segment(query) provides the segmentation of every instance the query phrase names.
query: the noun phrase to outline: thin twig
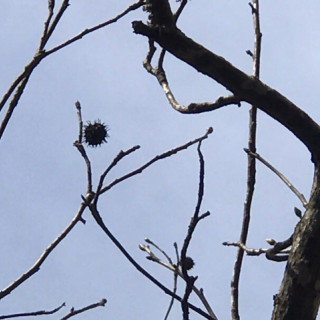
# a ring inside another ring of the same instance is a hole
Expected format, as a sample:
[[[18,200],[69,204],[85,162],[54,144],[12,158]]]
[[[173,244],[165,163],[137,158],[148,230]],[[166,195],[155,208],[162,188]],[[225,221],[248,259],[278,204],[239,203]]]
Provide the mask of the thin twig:
[[[306,208],[308,203],[303,194],[299,192],[299,190],[295,188],[293,184],[279,171],[270,164],[270,163],[257,153],[252,152],[248,149],[244,148],[244,151],[250,155],[251,156],[257,159],[261,162],[277,175],[290,189],[298,198],[301,202],[304,207]]]
[[[46,51],[47,55],[49,55],[73,43],[79,40],[90,33],[103,28],[111,24],[116,22],[130,12],[140,7],[144,4],[144,0],[140,0],[130,6],[121,13],[115,17],[109,20],[90,28],[88,28],[84,30],[77,35],[68,40],[61,44],[53,48]]]
[[[22,313],[7,315],[0,316],[0,320],[7,319],[23,317],[36,316],[44,315],[48,315],[53,314],[59,311],[62,307],[66,306],[65,302],[64,304],[63,302],[60,306],[52,310],[48,311],[43,310],[31,312],[26,313]]]
[[[98,211],[94,203],[89,205],[92,215],[97,223],[103,231],[108,237],[116,246],[120,251],[135,268],[147,278],[167,294],[173,297],[179,301],[182,301],[182,298],[176,294],[166,287],[143,268],[140,264],[136,262],[133,258],[122,245],[106,226],[103,221],[101,216]],[[202,316],[207,319],[215,320],[202,310],[189,303],[189,308],[193,310]]]
[[[107,300],[103,298],[97,303],[92,304],[77,310],[76,311],[73,307],[70,311],[69,314],[62,318],[61,319],[61,320],[65,320],[70,318],[76,315],[84,312],[101,306],[104,307],[107,302]]]
[[[180,16],[187,3],[187,0],[182,0],[178,9],[177,10],[174,15],[174,20],[176,24]],[[159,69],[163,70],[163,64],[166,51],[167,50],[163,49],[162,50],[159,57],[158,62],[158,69],[161,70]]]
[[[171,297],[169,305],[165,315],[164,320],[167,320],[169,316],[175,301],[174,297]],[[173,291],[174,294],[176,294],[177,290],[177,280],[178,276],[176,272],[174,272]]]
[[[251,212],[251,207],[254,191],[256,175],[256,162],[254,157],[248,156],[247,179],[247,191],[244,206],[242,226],[239,242],[245,245],[247,240],[249,228]],[[244,252],[243,248],[239,247],[236,258],[233,275],[231,282],[231,312],[232,320],[240,320],[239,309],[239,284]],[[252,0],[251,7],[252,8],[253,22],[255,34],[255,39],[253,59],[253,76],[258,79],[260,75],[261,36],[259,18],[259,0]],[[256,138],[257,116],[257,110],[256,106],[252,105],[249,114],[249,128],[248,149],[252,152],[256,152]]]
[[[70,232],[79,221],[83,221],[82,218],[82,214],[87,206],[87,203],[82,203],[78,211],[70,223],[60,235],[46,248],[38,259],[31,268],[27,271],[11,284],[6,288],[0,292],[0,300],[9,294],[38,271],[39,271],[41,266],[54,249],[58,246],[61,242]]]
[[[48,33],[48,32],[50,25],[51,20],[53,16],[54,12],[55,1],[53,0],[48,0],[48,16],[44,24],[44,29],[40,42],[38,51],[42,51],[44,48],[51,34]],[[62,6],[63,8],[63,4],[62,2]]]
[[[149,260],[157,263],[174,272],[176,271],[176,267],[173,263],[169,262],[166,262],[157,257],[152,251],[149,245],[145,245],[141,244],[139,245],[139,249],[147,253],[148,254],[146,258]]]
[[[176,263],[174,266],[174,280],[173,291],[176,295],[177,289],[177,283],[178,275],[182,276],[180,275],[178,264],[179,264],[179,254],[177,244],[175,241],[174,245],[176,256]],[[172,296],[164,319],[165,320],[167,320],[169,316],[171,310],[173,306],[175,300]],[[168,256],[168,261],[172,261],[171,260]]]
[[[122,181],[132,177],[133,176],[142,173],[143,171],[154,163],[158,161],[169,157],[181,151],[186,149],[196,143],[205,139],[207,139],[208,135],[212,133],[213,131],[212,127],[210,127],[211,128],[208,128],[206,134],[201,137],[191,141],[183,145],[168,151],[156,156],[152,159],[137,169],[121,177],[116,179],[108,185],[101,189],[100,193],[99,191],[99,195],[100,195],[104,193]]]
[[[81,105],[79,101],[76,101],[75,104],[77,111],[79,128],[78,141],[80,143],[82,143],[83,129],[83,123],[81,111]]]
[[[210,102],[195,103],[191,103],[186,106],[179,104],[174,95],[170,87],[164,70],[160,64],[157,68],[153,68],[150,61],[154,53],[155,48],[153,44],[150,45],[150,41],[149,42],[149,51],[145,60],[143,64],[145,69],[156,78],[166,96],[168,101],[175,111],[185,114],[196,114],[205,112],[209,112],[230,105],[235,105],[240,106],[241,100],[237,97],[233,95],[228,96],[224,97],[224,96],[219,97],[216,101]],[[151,43],[153,43],[152,39]]]
[[[193,283],[197,279],[192,277],[189,282],[192,285],[187,287],[188,291],[183,299],[175,294],[177,293],[171,291],[152,276],[143,268],[137,263],[105,225],[97,209],[97,203],[99,196],[118,183],[141,172],[155,162],[168,157],[178,152],[187,148],[195,143],[199,143],[198,149],[198,153],[202,156],[200,149],[201,142],[205,139],[213,132],[213,128],[209,128],[206,133],[206,134],[199,138],[189,142],[181,146],[163,153],[155,157],[139,168],[115,180],[110,184],[102,189],[104,179],[108,172],[117,164],[119,160],[123,158],[123,153],[121,153],[115,158],[113,162],[102,175],[95,195],[95,199],[92,203],[88,203],[92,215],[97,223],[103,231],[135,268],[165,292],[179,301],[184,301],[183,305],[187,310],[190,308],[208,319],[215,319],[198,308],[188,303],[188,297],[193,288]],[[143,250],[149,253],[149,257],[151,260],[160,261],[151,252],[150,247],[141,245],[139,247]],[[206,213],[200,216],[197,216],[197,219],[200,220],[209,215],[209,213]],[[199,172],[203,180],[204,169],[202,168]],[[202,197],[203,191],[200,187],[199,197]],[[170,265],[175,272],[177,267],[173,267],[171,262]],[[204,167],[204,162],[200,161]],[[197,215],[198,215],[198,209],[196,209]],[[130,152],[134,151],[133,147]]]
[[[48,28],[48,30],[45,29],[46,33],[43,38],[40,42],[40,47],[39,45],[40,50],[43,50],[45,45],[53,33],[55,29],[60,21],[64,13],[68,7],[69,5],[69,0],[63,0],[63,2],[62,2],[59,10],[51,25]]]
[[[133,152],[139,149],[141,147],[138,145],[136,145],[125,151],[122,151],[122,149],[103,173],[100,177],[98,185],[96,192],[96,196],[94,200],[94,203],[97,204],[99,197],[100,193],[101,195],[101,190],[103,186],[104,181],[107,175],[111,170],[113,168],[117,165],[119,161]]]
[[[87,170],[87,194],[91,194],[92,192],[92,176],[91,163],[83,146],[82,142],[82,138],[83,124],[81,110],[81,106],[79,101],[76,101],[75,105],[77,110],[78,119],[79,131],[78,140],[73,143],[75,144],[73,144],[78,150],[82,156],[86,164]]]
[[[197,150],[199,158],[200,165],[198,195],[196,207],[192,218],[188,228],[188,232],[181,250],[180,257],[181,261],[185,261],[188,247],[191,241],[192,236],[198,223],[202,217],[201,215],[199,218],[199,213],[201,205],[203,199],[204,189],[204,161],[203,156],[201,150],[201,141],[199,141]],[[187,270],[182,262],[181,264],[183,277],[185,279],[186,283],[185,291],[183,299],[181,303],[182,310],[183,314],[183,320],[189,320],[188,300],[197,277],[189,276]]]
[[[174,18],[174,19],[176,23],[181,14],[187,3],[187,0],[182,0],[180,3],[180,5],[176,12],[175,11]]]
[[[203,156],[200,149],[201,145],[201,140],[198,145],[198,153],[200,165],[198,195],[197,202],[194,213],[188,228],[188,232],[181,250],[180,257],[181,261],[182,261],[187,258],[186,257],[187,250],[189,246],[191,239],[197,225],[200,220],[206,217],[211,214],[208,211],[204,214],[199,216],[199,213],[204,193],[204,161]],[[186,272],[183,267],[182,270],[185,277],[184,271]]]
[[[16,79],[7,92],[4,96],[0,104],[0,111],[2,109],[9,98],[13,93],[15,89],[14,95],[11,101],[7,110],[6,114],[3,119],[0,128],[0,139],[1,139],[8,123],[22,95],[28,81],[33,71],[38,65],[46,55],[44,51],[40,51],[42,52],[37,52],[29,64],[25,68],[21,75]]]
[[[267,249],[259,248],[261,249],[253,249],[249,248],[244,244],[240,242],[223,242],[223,245],[228,246],[232,246],[240,248],[249,256],[258,256],[262,254],[265,254],[266,258],[273,261],[280,262],[287,261],[290,250],[287,248],[290,247],[292,243],[292,236],[289,237],[289,238],[283,241],[279,242],[278,242],[273,239],[269,239],[265,240],[274,247]]]
[[[237,96],[232,95],[225,97],[219,97],[216,101],[212,102],[195,103],[191,103],[187,106],[182,105],[176,100],[172,91],[170,88],[163,65],[164,58],[166,51],[165,49],[162,49],[158,61],[157,67],[152,67],[152,59],[156,50],[153,39],[149,38],[149,49],[145,60],[143,61],[143,65],[146,70],[156,78],[166,96],[168,101],[173,108],[177,111],[181,113],[188,114],[193,114],[207,112],[215,110],[225,106],[231,105],[235,105],[240,106],[241,101]],[[187,2],[186,0],[182,0],[180,6],[175,15],[175,19],[177,19],[181,13]]]
[[[11,101],[5,116],[0,127],[0,139],[1,139],[8,123],[19,101],[25,87],[33,71],[41,61],[49,55],[59,50],[80,39],[86,35],[117,21],[128,13],[138,8],[143,5],[144,1],[140,0],[136,3],[130,6],[124,11],[116,17],[89,29],[86,29],[78,35],[59,45],[49,50],[45,50],[45,46],[52,35],[57,25],[61,19],[65,11],[69,5],[69,0],[64,0],[57,14],[51,24],[50,23],[53,16],[54,0],[48,0],[49,13],[45,23],[44,30],[41,37],[39,47],[31,62],[27,65],[23,71],[12,84],[5,94],[0,102],[0,112],[8,100],[15,90],[16,90],[15,94]]]
[[[156,248],[160,253],[161,251],[161,254],[163,254],[171,265],[173,265],[173,263],[171,259],[167,253],[156,244],[148,238],[146,238],[144,239],[146,243],[150,244]]]
[[[15,94],[9,106],[4,118],[3,119],[0,126],[0,139],[1,139],[9,121],[12,115],[14,110],[17,105],[20,98],[25,88],[29,78],[29,76],[25,77],[17,89]]]
[[[178,267],[180,263],[178,248],[176,243],[174,243],[175,250],[177,263],[175,265],[168,263],[165,262],[158,258],[152,251],[149,246],[144,245],[140,244],[139,247],[142,251],[144,251],[148,254],[147,259],[151,261],[155,262],[163,266],[168,269],[174,273],[174,276],[178,276],[184,279],[182,272]],[[205,307],[208,313],[211,317],[212,319],[217,320],[217,318],[210,305],[205,297],[202,289],[198,289],[194,284],[192,289]]]
[[[62,16],[68,5],[68,0],[64,0],[56,17],[49,28],[49,24],[53,15],[54,1],[48,1],[49,14],[45,22],[45,26],[40,41],[39,48],[30,63],[26,66],[24,70],[21,74],[13,83],[5,94],[0,103],[0,112],[7,101],[14,91],[15,89],[16,91],[11,101],[5,116],[1,124],[0,129],[0,139],[1,139],[8,123],[23,93],[25,87],[33,71],[38,65],[48,54],[44,51],[44,47],[46,43],[49,39],[56,25],[60,20]]]

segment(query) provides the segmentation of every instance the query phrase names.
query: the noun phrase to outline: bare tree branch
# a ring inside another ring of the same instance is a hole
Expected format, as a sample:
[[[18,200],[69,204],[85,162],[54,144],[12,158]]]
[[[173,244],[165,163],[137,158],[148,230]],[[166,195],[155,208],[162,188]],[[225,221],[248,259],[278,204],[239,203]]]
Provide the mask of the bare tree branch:
[[[92,27],[84,30],[77,35],[61,44],[53,48],[46,51],[46,55],[49,55],[73,43],[81,39],[85,36],[95,31],[103,28],[111,24],[116,22],[130,12],[140,7],[144,4],[144,0],[140,0],[130,6],[121,13],[115,17],[109,20]]]
[[[44,58],[57,51],[80,39],[84,36],[108,25],[116,22],[128,13],[142,6],[144,2],[141,0],[130,6],[120,14],[116,16],[116,17],[89,29],[86,29],[78,35],[59,45],[49,50],[45,51],[45,46],[52,35],[57,25],[60,21],[69,4],[69,0],[63,0],[60,8],[57,14],[51,24],[50,23],[53,17],[54,1],[49,0],[48,5],[49,14],[44,24],[44,29],[40,41],[39,47],[30,63],[26,66],[24,70],[13,83],[4,95],[0,102],[0,111],[1,111],[12,94],[15,90],[15,93],[9,105],[8,109],[0,126],[0,141],[8,123],[23,93],[23,91],[33,71]]]
[[[201,141],[199,141],[197,150],[199,158],[200,166],[199,178],[198,197],[196,206],[195,211],[188,228],[188,232],[181,250],[180,258],[183,277],[186,283],[185,292],[183,299],[181,303],[183,315],[184,320],[189,320],[189,315],[188,300],[194,286],[194,284],[198,277],[188,276],[188,270],[183,262],[187,260],[187,252],[192,236],[199,221],[209,215],[211,213],[207,212],[206,214],[199,216],[200,209],[203,198],[204,192],[204,180],[205,170],[204,159],[201,150]]]
[[[249,230],[251,213],[251,206],[254,192],[256,176],[256,162],[254,157],[248,156],[247,161],[247,187],[246,198],[244,204],[243,218],[239,243],[246,245]],[[240,275],[242,266],[244,249],[240,246],[239,247],[234,266],[234,270],[231,282],[231,315],[233,320],[240,320],[239,309],[239,287]],[[261,46],[261,37],[259,17],[259,0],[253,0],[250,4],[252,10],[254,30],[255,32],[255,41],[253,59],[253,77],[259,80]],[[256,138],[257,116],[257,109],[255,105],[252,105],[249,112],[249,126],[248,149],[252,152],[256,152]]]
[[[188,309],[190,308],[208,319],[215,319],[198,308],[188,303],[188,296],[192,290],[193,286],[193,282],[186,298],[182,299],[159,282],[137,263],[105,225],[101,216],[98,211],[97,206],[98,198],[105,192],[120,182],[133,176],[140,173],[156,161],[169,157],[178,152],[183,150],[196,143],[199,143],[198,152],[201,164],[200,175],[200,185],[199,189],[198,202],[195,213],[196,217],[198,221],[206,217],[209,213],[198,216],[199,210],[203,195],[204,161],[200,149],[201,142],[205,139],[213,132],[213,128],[209,128],[206,133],[206,134],[199,138],[189,142],[181,146],[163,153],[155,157],[139,168],[115,180],[110,184],[103,188],[104,180],[107,174],[126,154],[121,151],[101,176],[94,198],[93,202],[88,202],[86,203],[89,207],[93,217],[103,231],[135,268],[170,296],[180,301],[184,301],[183,303],[184,307]],[[150,249],[146,246],[139,246],[143,250],[147,251]],[[137,149],[136,148],[132,148],[128,154]],[[150,255],[151,259],[155,259],[155,256]],[[176,267],[172,267],[174,272]],[[196,278],[194,278],[194,282]]]
[[[87,203],[82,203],[78,211],[70,223],[60,235],[45,249],[39,258],[30,269],[23,274],[11,284],[0,292],[0,300],[9,294],[15,289],[28,279],[34,274],[39,271],[41,266],[54,249],[58,246],[61,242],[70,232],[79,221],[83,222],[82,218],[82,214],[87,206]]]
[[[271,245],[273,245],[273,247],[268,249],[253,249],[249,248],[243,243],[239,241],[240,242],[223,242],[223,245],[228,246],[232,246],[240,248],[249,256],[258,256],[262,254],[265,254],[266,258],[270,260],[278,262],[287,261],[290,250],[288,249],[292,244],[292,236],[284,241],[278,242],[273,239],[267,239],[266,241]]]
[[[162,290],[167,294],[173,297],[179,301],[182,301],[182,298],[173,292],[156,279],[149,273],[139,264],[138,264],[122,245],[106,226],[94,203],[89,206],[89,207],[93,217],[97,223],[103,231],[132,265],[141,273],[158,287]],[[207,319],[214,320],[212,317],[200,309],[189,303],[188,307],[202,316]]]
[[[117,156],[113,159],[112,163],[111,163],[100,177],[98,186],[96,191],[96,195],[97,195],[94,200],[96,206],[99,198],[99,195],[102,193],[101,190],[103,186],[104,181],[107,175],[111,170],[111,169],[117,165],[119,161],[133,152],[139,149],[140,147],[141,146],[137,145],[125,151],[123,151],[121,150]]]
[[[169,263],[166,262],[157,257],[152,251],[149,246],[144,245],[140,244],[139,247],[142,251],[144,251],[148,254],[147,259],[163,266],[173,272],[174,272],[174,276],[178,276],[184,279],[182,272],[178,267],[179,264],[181,267],[181,259],[179,259],[179,255],[178,250],[176,242],[174,245],[176,250],[177,260],[178,261],[177,265],[175,265],[170,262],[171,260],[168,256],[167,261],[168,259]],[[194,284],[192,289],[198,297],[206,309],[209,314],[212,318],[212,319],[216,320],[218,319],[204,295],[203,289],[198,289]],[[153,244],[152,240],[147,239],[147,243]],[[164,251],[157,246],[155,248],[159,248],[160,252]]]
[[[76,101],[75,106],[76,106],[78,118],[79,132],[78,140],[73,143],[75,144],[73,144],[78,150],[84,159],[85,162],[87,167],[87,194],[92,194],[92,176],[91,163],[84,148],[82,143],[83,125],[81,110],[81,106],[79,101]]]
[[[48,0],[48,16],[44,24],[44,30],[42,34],[38,51],[41,51],[45,46],[46,42],[49,38],[48,35],[48,31],[50,24],[52,18],[54,14],[54,10],[55,2],[54,0]]]
[[[54,5],[53,3],[49,1],[49,7],[48,5],[49,13],[48,17],[45,23],[45,27],[41,38],[39,47],[38,52],[43,51],[47,42],[50,38],[61,19],[64,13],[68,7],[69,5],[69,0],[63,0],[63,2],[62,2],[59,10],[51,25],[50,24],[51,19],[53,15],[53,11]]]
[[[213,128],[211,127],[207,129],[207,131],[205,135],[201,137],[191,141],[181,146],[168,151],[156,156],[152,159],[143,165],[139,168],[121,177],[116,179],[108,185],[102,188],[98,195],[100,195],[112,188],[114,186],[123,181],[135,175],[139,174],[154,163],[158,161],[166,158],[172,156],[172,155],[177,153],[182,150],[186,149],[194,144],[206,139],[210,133],[211,134],[213,132]]]
[[[189,38],[172,24],[150,25],[146,25],[140,21],[134,21],[132,25],[135,33],[143,35],[157,42],[160,46],[168,51],[181,60],[193,67],[198,71],[208,76],[224,86],[242,101],[245,101],[257,107],[279,122],[295,135],[304,143],[311,153],[314,161],[320,160],[320,129],[319,125],[315,122],[303,111],[281,94],[254,77],[249,76],[235,67],[225,59],[215,54]],[[165,14],[173,14],[163,9],[159,10],[159,15],[158,20]],[[151,3],[157,2],[166,6],[168,0],[150,0]],[[162,23],[167,20],[161,18]],[[153,14],[157,14],[156,9]]]
[[[107,302],[107,300],[103,298],[97,303],[92,304],[77,310],[76,311],[73,307],[70,311],[69,314],[62,318],[61,319],[61,320],[65,320],[70,318],[79,314],[87,311],[101,306],[102,307],[104,307]]]
[[[187,107],[179,104],[170,88],[166,75],[162,65],[163,63],[164,54],[165,50],[162,50],[159,59],[157,68],[152,67],[151,61],[153,57],[156,50],[153,40],[149,39],[149,50],[146,58],[143,63],[144,68],[151,74],[155,77],[162,88],[171,106],[177,111],[188,114],[193,114],[212,111],[220,108],[226,106],[233,104],[240,106],[241,101],[236,96],[232,95],[225,97],[219,97],[216,101],[212,102],[194,103],[190,103]]]
[[[17,318],[22,317],[37,316],[44,315],[48,315],[53,314],[59,311],[62,307],[66,306],[65,302],[64,304],[63,302],[60,306],[52,310],[48,311],[43,310],[31,312],[25,313],[19,313],[15,314],[7,315],[0,316],[0,320],[5,319]]]
[[[264,164],[265,165],[279,177],[290,189],[298,198],[301,202],[304,207],[306,208],[308,203],[303,194],[299,192],[289,180],[279,171],[270,164],[270,163],[257,153],[252,152],[248,149],[244,148],[244,151],[250,155],[250,156],[254,157]]]
[[[186,106],[179,104],[170,88],[163,65],[163,62],[166,50],[162,48],[158,61],[158,66],[153,68],[152,63],[152,59],[157,48],[154,45],[154,41],[149,37],[149,50],[146,58],[143,63],[144,68],[152,75],[155,77],[162,88],[170,104],[175,110],[180,112],[189,114],[206,112],[214,110],[232,104],[240,105],[241,100],[233,95],[226,97],[222,97],[218,98],[215,102],[192,103]],[[177,11],[174,15],[175,23],[182,12],[187,2],[186,0],[182,0]],[[153,14],[152,6],[150,3],[151,17]]]

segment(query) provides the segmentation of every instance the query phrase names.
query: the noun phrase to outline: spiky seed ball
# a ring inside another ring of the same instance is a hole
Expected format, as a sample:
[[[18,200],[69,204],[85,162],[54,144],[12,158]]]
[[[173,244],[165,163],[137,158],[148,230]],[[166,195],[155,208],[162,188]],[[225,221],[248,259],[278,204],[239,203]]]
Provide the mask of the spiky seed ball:
[[[188,270],[192,269],[195,264],[192,258],[190,257],[185,257],[185,259],[184,260],[180,262],[182,267],[186,270]]]
[[[109,137],[108,132],[108,128],[103,122],[102,124],[100,120],[97,120],[92,123],[88,120],[87,125],[84,126],[84,135],[85,141],[89,146],[94,147],[100,146],[102,144],[108,140],[105,140]]]

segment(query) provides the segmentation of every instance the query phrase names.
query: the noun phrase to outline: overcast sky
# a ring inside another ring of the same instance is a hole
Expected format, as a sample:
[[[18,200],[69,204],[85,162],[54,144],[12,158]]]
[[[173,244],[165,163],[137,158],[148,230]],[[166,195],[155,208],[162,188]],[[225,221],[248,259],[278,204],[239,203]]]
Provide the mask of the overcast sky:
[[[197,263],[190,274],[198,275],[197,286],[203,289],[218,319],[230,319],[230,286],[236,249],[221,246],[223,241],[238,241],[246,186],[246,155],[242,149],[247,146],[248,124],[248,105],[231,106],[209,113],[198,115],[181,115],[171,108],[156,80],[142,68],[142,63],[148,50],[147,39],[132,32],[131,21],[146,20],[148,15],[140,9],[112,25],[96,32],[45,59],[34,72],[0,143],[0,235],[0,290],[6,287],[34,264],[44,250],[62,231],[76,214],[86,190],[86,168],[83,160],[73,145],[78,133],[77,115],[74,104],[77,99],[81,102],[84,122],[99,119],[110,127],[110,140],[100,148],[87,150],[92,163],[95,187],[100,175],[118,153],[138,144],[142,148],[123,160],[107,177],[108,182],[138,167],[156,155],[204,134],[210,125],[215,131],[202,145],[206,166],[205,194],[201,212],[210,211],[211,215],[198,225],[188,253]],[[84,215],[85,225],[79,223],[48,258],[39,272],[0,302],[0,314],[50,310],[66,301],[67,307],[47,319],[60,319],[73,306],[77,309],[106,298],[108,302],[105,308],[98,308],[80,315],[75,319],[163,319],[171,299],[135,270],[104,234],[86,210]],[[170,272],[145,259],[145,254],[137,248],[145,237],[152,239],[175,260],[174,241],[181,248],[197,199],[199,164],[195,145],[189,149],[157,163],[141,174],[116,186],[100,198],[99,210],[107,226],[134,258],[163,283],[172,289],[173,277]],[[261,80],[285,95],[318,122],[320,118],[317,94],[320,80],[319,53],[319,1],[311,1],[306,5],[297,0],[261,2],[262,57]],[[252,74],[252,60],[244,51],[253,49],[253,32],[251,10],[246,1],[193,0],[189,2],[179,22],[179,27],[190,37],[226,59],[248,74]],[[26,1],[0,0],[0,49],[1,97],[30,60],[38,46],[47,12],[47,1],[30,0]],[[265,167],[258,163],[257,182],[248,245],[255,248],[266,247],[266,237],[282,241],[290,236],[297,221],[292,208],[302,207],[299,201],[283,183]],[[308,151],[296,138],[273,120],[258,112],[258,152],[282,172],[308,198],[312,180],[312,167]],[[285,264],[268,261],[262,257],[245,257],[240,290],[240,311],[243,319],[270,319],[273,305],[273,296],[279,289]],[[46,48],[50,49],[87,28],[112,18],[132,3],[125,1],[78,1],[72,1]],[[165,64],[168,79],[178,101],[183,104],[216,100],[219,96],[229,94],[223,87],[167,54]],[[179,319],[182,310],[176,302],[170,319]],[[184,287],[181,281],[177,291],[182,295]],[[198,306],[202,306],[196,298],[191,299]],[[192,319],[200,319],[198,315],[192,314]]]

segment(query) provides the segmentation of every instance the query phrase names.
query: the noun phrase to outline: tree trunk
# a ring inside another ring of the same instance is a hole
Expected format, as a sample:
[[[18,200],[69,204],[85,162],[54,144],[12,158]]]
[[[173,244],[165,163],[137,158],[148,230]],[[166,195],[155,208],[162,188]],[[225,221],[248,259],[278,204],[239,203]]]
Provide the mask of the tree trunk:
[[[316,319],[320,301],[320,165],[316,163],[314,181],[310,201],[308,204],[307,209],[303,217],[296,227],[293,238],[292,248],[289,257],[284,276],[279,292],[276,296],[272,320],[312,320]]]

